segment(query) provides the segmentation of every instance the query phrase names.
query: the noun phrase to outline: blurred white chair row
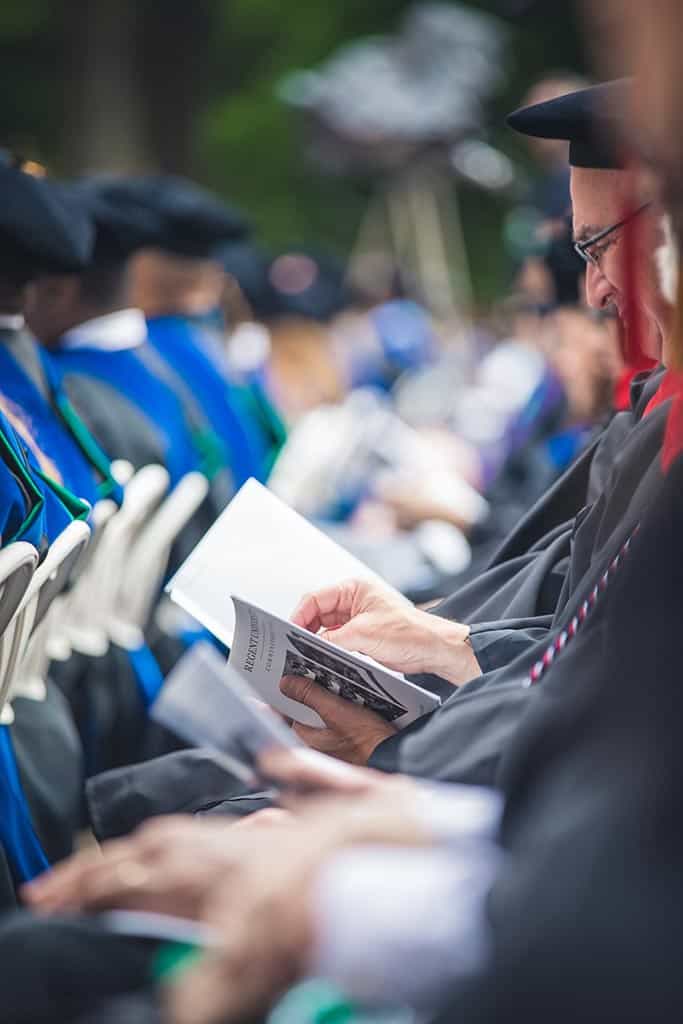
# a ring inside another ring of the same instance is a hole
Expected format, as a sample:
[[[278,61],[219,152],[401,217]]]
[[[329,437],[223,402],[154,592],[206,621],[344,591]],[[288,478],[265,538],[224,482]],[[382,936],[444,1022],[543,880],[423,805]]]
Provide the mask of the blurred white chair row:
[[[111,642],[130,650],[140,647],[165,574],[172,543],[204,499],[209,482],[200,473],[187,474],[169,494],[169,475],[163,467],[152,464],[134,473],[128,464],[117,464],[117,480],[124,486],[124,498],[120,508],[110,500],[101,501],[91,510],[90,525],[75,521],[52,543],[42,564],[38,566],[38,554],[30,544],[16,542],[0,552],[0,724],[13,722],[12,700],[17,696],[45,700],[47,674],[51,660],[67,660],[73,651],[95,657],[105,655]]]

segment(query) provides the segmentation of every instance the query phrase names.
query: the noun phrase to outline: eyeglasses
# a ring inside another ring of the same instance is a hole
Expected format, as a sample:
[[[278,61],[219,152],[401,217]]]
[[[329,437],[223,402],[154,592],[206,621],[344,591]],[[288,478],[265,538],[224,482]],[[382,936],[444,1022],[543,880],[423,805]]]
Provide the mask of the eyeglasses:
[[[602,252],[595,253],[590,251],[593,247],[618,230],[622,228],[645,210],[652,205],[652,200],[641,206],[624,219],[602,230],[585,241],[574,243],[574,248],[577,254],[588,264],[599,267]]]

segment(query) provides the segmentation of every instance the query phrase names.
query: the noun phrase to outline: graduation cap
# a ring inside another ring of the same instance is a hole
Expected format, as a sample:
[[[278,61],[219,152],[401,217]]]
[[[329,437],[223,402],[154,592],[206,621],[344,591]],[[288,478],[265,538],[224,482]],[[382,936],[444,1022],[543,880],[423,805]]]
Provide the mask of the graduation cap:
[[[508,116],[507,124],[521,134],[538,138],[569,141],[569,164],[575,167],[599,169],[621,169],[625,165],[620,141],[623,137],[624,117],[632,83],[632,79],[621,79],[570,93],[548,101],[521,108]]]
[[[332,257],[306,248],[297,248],[280,252],[272,261],[268,269],[268,277],[277,299],[280,315],[300,316],[321,322],[329,320],[349,305],[350,301],[349,291],[345,283],[343,267]]]
[[[226,273],[233,279],[249,306],[249,312],[257,320],[269,320],[278,314],[278,300],[268,274],[272,256],[258,245],[248,239],[216,247],[213,255],[222,265]]]
[[[137,250],[153,243],[160,230],[160,219],[156,213],[138,202],[130,195],[125,182],[119,179],[104,177],[94,177],[59,183],[60,192],[65,201],[78,207],[93,221],[95,232],[94,245],[88,267],[114,266],[127,260]]]
[[[265,321],[288,316],[297,316],[322,322],[330,319],[348,305],[350,300],[348,290],[345,284],[343,268],[330,256],[315,252],[307,247],[287,249],[275,254],[267,252],[250,240],[220,247],[215,252],[226,272],[235,279],[256,318]]]
[[[86,266],[92,250],[94,229],[91,220],[84,211],[63,196],[57,184],[48,178],[30,175],[8,161],[0,161],[0,273],[19,281],[25,281],[44,273],[63,273],[80,271]]]
[[[109,199],[114,197],[120,208],[125,203],[128,213],[138,210],[139,226],[144,232],[153,225],[143,244],[191,258],[208,258],[217,244],[242,239],[249,233],[249,225],[243,215],[206,190],[180,177],[159,175],[124,179],[111,184],[106,193]]]

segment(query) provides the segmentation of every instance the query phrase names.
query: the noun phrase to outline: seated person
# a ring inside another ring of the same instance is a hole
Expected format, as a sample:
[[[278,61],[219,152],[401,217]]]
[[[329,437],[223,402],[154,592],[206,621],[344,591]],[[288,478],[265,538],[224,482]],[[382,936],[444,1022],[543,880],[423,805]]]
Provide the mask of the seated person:
[[[302,681],[285,681],[286,693],[314,708],[323,718],[326,728],[304,733],[307,743],[355,763],[437,779],[491,785],[495,782],[502,757],[530,701],[530,689],[521,685],[546,654],[549,640],[570,628],[590,581],[604,573],[627,532],[649,506],[661,473],[659,457],[668,406],[664,403],[642,414],[653,392],[646,388],[635,417],[615,418],[600,442],[541,503],[538,518],[534,512],[510,537],[490,569],[427,615],[404,603],[399,606],[364,585],[337,588],[307,600],[297,614],[299,624],[316,629],[322,612],[340,646],[367,653],[388,665],[418,675],[427,686],[436,674],[455,688],[438,711],[399,734],[377,716]],[[604,95],[599,89],[557,101],[560,109],[521,112],[515,122],[525,130],[550,132],[572,140],[572,187],[576,234],[583,237],[585,225],[616,224],[631,199],[632,180],[612,150],[583,142],[592,122],[591,105]],[[179,808],[191,811],[215,802],[217,761],[206,754],[210,780],[203,782],[195,754],[188,761],[184,781],[179,759],[126,770],[90,785],[101,836],[121,833],[146,816]],[[638,208],[644,275],[642,307],[647,316],[650,354],[667,359],[671,313],[650,273],[660,223],[656,207]],[[625,304],[624,272],[617,243],[599,255],[600,271],[591,263],[588,282],[588,301],[599,308],[613,301]],[[556,521],[569,491],[587,507],[574,519]],[[234,782],[226,777],[226,798],[234,792]],[[170,771],[175,782],[170,788],[165,772]],[[612,231],[616,241],[621,238],[619,226]]]

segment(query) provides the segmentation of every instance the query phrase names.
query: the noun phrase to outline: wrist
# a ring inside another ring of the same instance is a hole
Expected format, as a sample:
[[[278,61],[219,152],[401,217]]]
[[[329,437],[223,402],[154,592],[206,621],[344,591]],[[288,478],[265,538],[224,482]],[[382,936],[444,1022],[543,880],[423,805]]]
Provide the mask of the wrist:
[[[436,667],[429,670],[457,687],[482,674],[481,670],[470,640],[470,626],[433,616],[435,641]]]

